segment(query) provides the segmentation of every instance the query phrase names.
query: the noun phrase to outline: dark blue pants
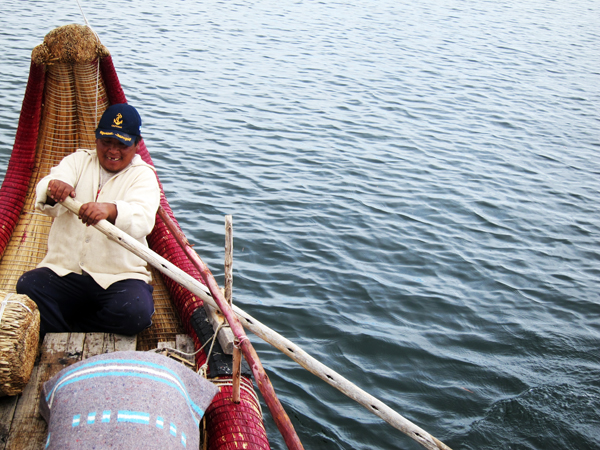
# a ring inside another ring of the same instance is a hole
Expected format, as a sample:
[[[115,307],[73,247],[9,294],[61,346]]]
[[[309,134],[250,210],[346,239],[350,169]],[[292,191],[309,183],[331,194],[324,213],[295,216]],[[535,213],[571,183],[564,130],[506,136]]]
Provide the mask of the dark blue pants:
[[[17,293],[27,295],[36,303],[40,311],[41,321],[41,337],[50,332],[106,332],[129,335],[135,335],[151,325],[151,317],[155,311],[152,295],[153,287],[141,280],[129,279],[114,283],[105,290],[87,274],[81,275],[73,273],[60,277],[48,268],[38,268],[23,274],[17,283]]]

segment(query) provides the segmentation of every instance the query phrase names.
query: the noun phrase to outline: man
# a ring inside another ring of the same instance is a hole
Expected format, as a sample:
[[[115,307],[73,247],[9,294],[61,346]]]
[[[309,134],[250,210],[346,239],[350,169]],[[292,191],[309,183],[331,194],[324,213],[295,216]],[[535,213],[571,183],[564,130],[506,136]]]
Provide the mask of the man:
[[[41,335],[50,332],[106,332],[133,335],[150,326],[154,307],[152,296],[151,276],[144,261],[108,238],[92,226],[104,218],[146,246],[146,236],[152,231],[160,199],[160,192],[154,168],[146,163],[136,154],[141,137],[141,119],[136,109],[127,104],[114,104],[105,111],[96,130],[96,150],[79,150],[63,159],[37,186],[36,208],[55,218],[48,239],[48,253],[36,269],[25,273],[17,282],[17,292],[29,296],[39,307],[41,318]],[[68,211],[60,204],[68,195],[83,203],[78,217]]]

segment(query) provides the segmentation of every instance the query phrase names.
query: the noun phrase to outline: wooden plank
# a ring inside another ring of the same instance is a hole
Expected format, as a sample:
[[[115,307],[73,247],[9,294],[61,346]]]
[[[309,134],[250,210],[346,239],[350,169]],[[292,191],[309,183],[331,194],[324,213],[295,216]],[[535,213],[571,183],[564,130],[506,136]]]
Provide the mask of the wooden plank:
[[[44,383],[61,370],[81,359],[85,335],[78,333],[62,333],[58,334],[50,333],[46,335],[42,347],[42,353],[39,364],[35,366],[30,380],[17,403],[9,438],[6,444],[6,450],[38,450],[43,448],[46,440],[47,430],[46,423],[39,413],[39,401],[41,389]]]
[[[8,439],[11,425],[19,396],[7,396],[0,398],[0,450],[5,450],[6,443]]]
[[[66,360],[58,362],[64,363],[64,368],[82,359],[84,345],[86,337],[86,333],[61,333],[67,335],[67,340],[64,349]],[[42,353],[42,357],[41,362],[46,361],[50,361],[54,364],[54,360],[47,354]],[[60,352],[63,348],[58,348],[53,350],[56,352]]]
[[[193,365],[195,364],[195,358],[194,354],[195,350],[194,343],[193,339],[188,335],[182,334],[178,334],[180,335],[176,335],[176,349],[186,354],[181,354],[180,356],[188,361]]]
[[[109,333],[87,333],[84,346],[83,359],[102,354],[118,351],[135,351],[137,343],[137,336],[128,336]]]
[[[109,335],[114,339],[114,351],[136,351],[137,347],[137,335],[131,336],[120,335],[114,334]]]
[[[176,337],[176,349],[182,352],[189,353],[194,353],[195,349],[194,348],[194,341],[189,335],[185,334],[177,334]]]
[[[105,353],[105,350],[114,351],[114,342],[111,350],[106,349],[107,344],[105,342],[105,333],[87,333],[84,346],[83,347],[83,359],[87,359],[87,358]]]
[[[172,349],[176,348],[176,342],[174,341],[163,341],[157,343],[157,349]]]

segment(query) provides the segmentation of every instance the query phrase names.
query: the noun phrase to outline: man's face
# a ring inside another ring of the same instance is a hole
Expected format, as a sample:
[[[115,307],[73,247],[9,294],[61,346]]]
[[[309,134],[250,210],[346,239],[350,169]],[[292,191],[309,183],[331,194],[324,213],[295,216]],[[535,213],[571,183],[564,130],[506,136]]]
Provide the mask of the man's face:
[[[109,172],[118,173],[130,164],[136,153],[138,145],[127,146],[115,138],[106,137],[106,138],[96,139],[96,149],[100,165]]]

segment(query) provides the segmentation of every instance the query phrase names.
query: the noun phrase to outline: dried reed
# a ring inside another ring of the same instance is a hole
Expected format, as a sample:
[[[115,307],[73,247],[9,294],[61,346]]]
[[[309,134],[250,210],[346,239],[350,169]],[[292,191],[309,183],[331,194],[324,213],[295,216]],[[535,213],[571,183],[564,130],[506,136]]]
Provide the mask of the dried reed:
[[[32,59],[34,63],[48,65],[58,63],[88,63],[100,57],[108,56],[109,52],[101,43],[98,38],[90,28],[86,26],[77,24],[70,24],[55,29],[48,33],[45,38],[43,43],[34,48],[32,52]]]
[[[0,295],[3,299],[0,303],[0,396],[16,395],[22,392],[30,378],[38,351],[39,340],[40,318],[36,304],[25,295],[11,294],[0,291]]]

